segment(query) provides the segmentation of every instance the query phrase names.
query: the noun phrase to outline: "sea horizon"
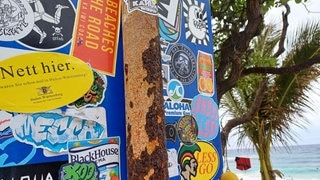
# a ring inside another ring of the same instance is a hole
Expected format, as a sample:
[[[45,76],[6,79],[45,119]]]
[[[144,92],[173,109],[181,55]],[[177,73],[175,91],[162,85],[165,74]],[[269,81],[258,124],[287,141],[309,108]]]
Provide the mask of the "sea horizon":
[[[271,149],[271,162],[274,170],[279,170],[284,176],[283,178],[277,177],[277,180],[306,180],[304,179],[313,180],[320,180],[320,144],[305,144],[303,145],[293,145],[289,146],[289,150],[282,146],[278,146]],[[257,154],[253,148],[241,148],[237,149],[228,149],[227,153],[227,157],[228,165],[229,169],[238,176],[239,180],[257,180],[261,179],[260,170],[259,159]],[[236,164],[235,157],[242,157],[249,158],[251,163],[251,168],[247,170],[240,170],[236,168]],[[224,161],[224,169],[226,169],[226,161]]]

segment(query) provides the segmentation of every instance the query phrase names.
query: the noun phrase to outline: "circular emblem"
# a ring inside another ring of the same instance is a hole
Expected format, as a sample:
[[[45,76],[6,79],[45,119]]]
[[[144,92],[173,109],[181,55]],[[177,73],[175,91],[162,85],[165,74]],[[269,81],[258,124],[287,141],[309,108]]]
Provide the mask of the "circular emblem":
[[[187,145],[192,145],[197,141],[198,131],[198,126],[196,121],[193,116],[189,115],[185,115],[187,116],[184,116],[179,120],[177,129],[179,137],[182,142]]]
[[[196,75],[196,59],[193,53],[188,47],[181,44],[176,44],[171,47],[168,54],[171,56],[171,60],[169,64],[170,66],[171,73],[179,80],[184,84],[188,84],[192,83],[195,79]]]
[[[23,45],[32,49],[39,50],[53,50],[61,48],[68,44],[71,40],[73,33],[73,29],[75,17],[75,10],[73,5],[70,1],[66,0],[54,0],[56,1],[48,0],[27,0],[32,10],[28,13],[32,13],[34,18],[32,18],[33,23],[31,31],[26,35],[23,38],[19,39],[19,43],[23,44]]]
[[[25,1],[15,0],[0,0],[0,41],[12,41],[17,40],[27,35],[32,29],[34,25],[34,19],[33,12],[30,5]]]
[[[198,138],[204,140],[210,141],[216,138],[216,137],[220,131],[219,120],[219,115],[218,106],[212,98],[200,94],[196,96],[192,99],[191,106],[191,113],[196,120],[199,128]]]
[[[195,151],[194,153],[194,157],[196,157],[197,163],[198,163],[196,177],[195,175],[194,179],[220,179],[216,177],[216,176],[219,171],[220,168],[222,168],[221,164],[221,160],[222,160],[219,154],[221,154],[213,144],[207,141],[198,141],[196,144],[200,147],[201,151]],[[208,159],[204,160],[203,159],[205,158],[208,157]]]

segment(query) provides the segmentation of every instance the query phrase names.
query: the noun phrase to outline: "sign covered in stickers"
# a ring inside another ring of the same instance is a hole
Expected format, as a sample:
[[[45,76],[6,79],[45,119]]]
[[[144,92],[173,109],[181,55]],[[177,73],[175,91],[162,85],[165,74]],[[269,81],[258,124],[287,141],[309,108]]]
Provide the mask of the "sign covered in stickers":
[[[222,159],[220,135],[218,110],[214,71],[213,46],[210,6],[209,1],[203,0],[182,0],[172,1],[158,0],[159,24],[159,30],[161,43],[162,65],[164,104],[166,120],[166,127],[167,145],[169,161],[169,175],[170,179],[217,179],[222,174]]]
[[[121,0],[107,0],[103,1],[79,0],[0,0],[0,53],[0,68],[0,179],[126,179],[127,169],[126,157],[125,110],[123,66],[122,47],[120,28],[120,16]],[[129,13],[136,10],[159,17],[158,23],[161,47],[164,106],[166,121],[167,150],[169,159],[169,179],[217,179],[222,171],[222,163],[219,121],[214,69],[212,29],[209,1],[203,0],[125,0]],[[37,168],[37,172],[31,171]]]
[[[120,139],[125,139],[125,123],[123,77],[123,62],[116,62],[122,59],[122,46],[120,32],[120,16],[121,0],[94,1],[82,0],[0,0],[0,7],[0,77],[0,179],[63,179],[61,175],[92,179],[98,179],[102,176],[106,179],[118,178],[126,175],[126,168],[120,168],[120,165],[126,167],[125,140],[120,145]],[[103,143],[101,153],[108,153],[97,162],[90,158],[85,161],[73,158],[68,163],[68,157],[73,157],[75,148],[68,148],[68,143],[72,141],[74,146],[89,144],[95,142]],[[112,163],[101,167],[102,160]],[[107,168],[108,173],[102,172],[101,168]],[[37,168],[37,172],[29,171]]]

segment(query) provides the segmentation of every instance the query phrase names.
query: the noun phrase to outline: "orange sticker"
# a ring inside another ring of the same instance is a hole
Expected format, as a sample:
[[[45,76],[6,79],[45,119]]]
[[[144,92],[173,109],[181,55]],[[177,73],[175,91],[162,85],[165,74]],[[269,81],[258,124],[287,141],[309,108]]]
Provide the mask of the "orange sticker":
[[[209,54],[199,51],[198,54],[198,91],[202,94],[212,97],[214,93],[214,66],[212,56],[213,55]]]
[[[75,36],[73,39],[72,55],[79,58],[84,61],[89,63],[93,68],[101,72],[101,73],[113,76],[115,75],[117,52],[120,24],[121,4],[121,0],[108,0],[102,1],[80,0],[78,6],[79,8],[77,14],[78,14],[75,27]]]

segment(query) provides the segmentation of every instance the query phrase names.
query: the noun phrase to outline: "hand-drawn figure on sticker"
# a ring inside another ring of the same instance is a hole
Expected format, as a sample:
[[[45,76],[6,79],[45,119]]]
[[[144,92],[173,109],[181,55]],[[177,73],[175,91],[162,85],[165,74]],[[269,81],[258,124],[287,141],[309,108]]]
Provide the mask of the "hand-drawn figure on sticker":
[[[41,0],[27,0],[30,4],[34,4],[34,19],[35,23],[32,29],[40,35],[40,38],[39,43],[40,45],[47,36],[47,33],[40,28],[36,23],[36,22],[41,20],[54,24],[58,24],[60,23],[61,13],[62,9],[70,8],[67,6],[65,6],[58,4],[55,6],[56,10],[54,16],[52,16],[46,12],[42,3]]]
[[[0,0],[0,27],[5,27],[10,25],[11,24],[19,22],[17,21],[24,19],[23,14],[20,9],[10,3],[10,1]]]
[[[193,4],[187,0],[184,0],[184,14],[188,15],[184,18],[186,18],[185,24],[186,30],[186,37],[187,41],[197,44],[208,45],[209,43],[208,24],[208,20],[207,13],[205,9],[205,4],[197,1],[193,1],[194,4]]]
[[[197,143],[191,146],[182,145],[182,146],[179,151],[178,156],[178,162],[180,166],[180,171],[181,179],[184,180],[191,180],[191,176],[196,177],[197,173],[198,162],[194,154],[196,151],[200,152],[201,150]]]
[[[206,24],[204,20],[203,19],[203,14],[202,9],[196,6],[191,6],[189,9],[189,20],[188,24],[189,24],[190,31],[192,31],[194,35],[197,39],[204,39],[206,34]]]

